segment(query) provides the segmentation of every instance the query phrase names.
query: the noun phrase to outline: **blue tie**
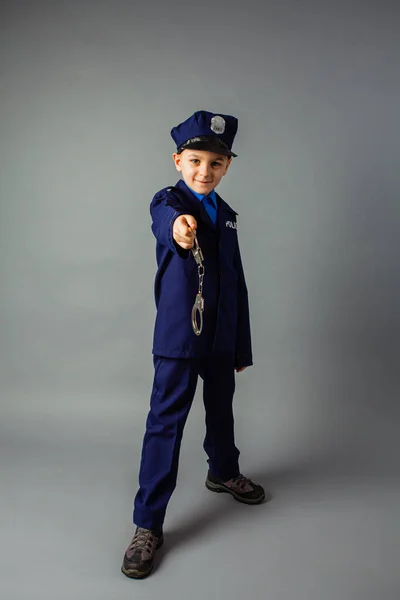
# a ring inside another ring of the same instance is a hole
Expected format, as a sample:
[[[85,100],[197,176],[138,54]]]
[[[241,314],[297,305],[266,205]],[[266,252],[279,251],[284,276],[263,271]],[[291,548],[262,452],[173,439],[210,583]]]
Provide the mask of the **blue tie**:
[[[203,200],[202,201],[205,208],[213,223],[214,225],[216,222],[217,212],[216,207],[212,199],[208,196],[204,196]]]

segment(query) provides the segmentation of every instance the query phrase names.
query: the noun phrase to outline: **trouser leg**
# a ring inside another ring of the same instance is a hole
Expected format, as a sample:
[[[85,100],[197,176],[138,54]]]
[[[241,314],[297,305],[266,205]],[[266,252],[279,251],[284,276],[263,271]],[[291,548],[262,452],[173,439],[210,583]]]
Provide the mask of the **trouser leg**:
[[[134,524],[150,529],[162,529],[168,502],[176,485],[180,449],[183,431],[196,389],[198,374],[198,365],[194,359],[172,359],[155,356],[154,361],[155,373],[150,405],[150,411],[147,418],[145,434],[143,444],[139,478],[139,490],[134,501]]]
[[[233,399],[235,388],[235,375],[233,359],[227,358],[219,358],[214,356],[204,361],[200,373],[204,381],[203,394],[206,416],[206,434],[204,442],[204,449],[208,457],[209,468],[213,475],[225,481],[240,474],[238,459],[240,453],[235,445],[234,430]]]

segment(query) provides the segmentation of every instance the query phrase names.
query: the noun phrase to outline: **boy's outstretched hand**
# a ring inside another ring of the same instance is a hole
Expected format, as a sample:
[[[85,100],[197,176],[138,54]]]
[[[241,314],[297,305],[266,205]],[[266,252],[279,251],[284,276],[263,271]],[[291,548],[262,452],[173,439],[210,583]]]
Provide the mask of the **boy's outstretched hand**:
[[[187,250],[191,249],[194,244],[194,232],[197,228],[197,221],[193,216],[189,215],[181,215],[177,217],[173,225],[173,237],[177,244],[183,248]]]

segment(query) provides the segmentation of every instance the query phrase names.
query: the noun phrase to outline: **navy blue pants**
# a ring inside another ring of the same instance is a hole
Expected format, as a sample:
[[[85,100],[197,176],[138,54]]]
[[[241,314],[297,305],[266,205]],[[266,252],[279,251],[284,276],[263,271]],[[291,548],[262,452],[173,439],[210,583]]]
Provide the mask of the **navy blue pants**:
[[[142,451],[139,479],[139,490],[135,498],[133,519],[135,524],[141,527],[158,530],[162,528],[168,503],[176,485],[180,448],[184,428],[195,393],[199,374],[203,381],[203,396],[206,414],[206,433],[204,445],[211,473],[225,481],[239,475],[238,452],[234,440],[233,398],[235,387],[235,375],[233,359],[215,356],[205,359],[174,359],[154,356],[154,380]]]

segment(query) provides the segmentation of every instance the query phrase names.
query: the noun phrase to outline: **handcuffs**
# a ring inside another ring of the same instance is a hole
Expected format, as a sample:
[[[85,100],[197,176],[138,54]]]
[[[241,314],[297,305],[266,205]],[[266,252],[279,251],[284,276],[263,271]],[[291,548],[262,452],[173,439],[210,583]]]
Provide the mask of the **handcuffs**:
[[[203,326],[204,299],[202,295],[203,289],[203,282],[205,271],[203,262],[204,260],[204,256],[198,243],[196,234],[194,231],[194,245],[191,249],[198,268],[199,286],[194,305],[193,306],[191,316],[193,331],[198,336],[202,333]]]

